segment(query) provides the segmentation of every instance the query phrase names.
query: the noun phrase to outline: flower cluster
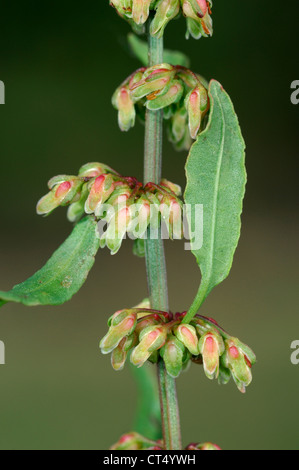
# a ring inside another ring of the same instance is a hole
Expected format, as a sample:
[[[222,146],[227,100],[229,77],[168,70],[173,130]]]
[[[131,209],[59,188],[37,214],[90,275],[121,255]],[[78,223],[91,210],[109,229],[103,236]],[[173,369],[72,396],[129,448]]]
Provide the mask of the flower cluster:
[[[76,222],[85,214],[91,214],[103,222],[102,230],[106,225],[106,229],[101,235],[100,246],[109,248],[112,254],[117,253],[126,234],[130,234],[134,240],[144,240],[149,226],[153,231],[160,226],[161,219],[165,221],[170,238],[182,238],[182,203],[178,196],[182,193],[180,187],[164,179],[157,185],[153,183],[149,183],[144,186],[133,177],[123,177],[106,165],[97,162],[84,165],[79,171],[78,176],[68,175],[60,175],[53,178],[48,182],[50,192],[40,199],[37,205],[37,214],[42,215],[48,215],[59,206],[68,206],[68,219],[72,222]]]
[[[123,435],[120,438],[115,444],[110,447],[110,450],[164,450],[164,444],[162,440],[153,441],[143,436],[136,432],[131,432]],[[218,445],[208,442],[206,443],[192,443],[188,445],[185,450],[195,451],[193,450],[216,451],[220,451],[221,449]]]
[[[166,26],[171,20],[175,18],[181,13],[186,17],[187,25],[187,39],[190,35],[197,40],[201,37],[210,37],[213,33],[213,28],[211,16],[212,0],[110,0],[110,3],[121,17],[129,22],[135,31],[141,35],[144,31],[144,25],[149,17],[150,11],[155,11],[155,15],[150,27],[150,32],[153,37],[162,37]]]
[[[112,353],[112,365],[115,370],[121,370],[124,366],[127,356],[130,350],[130,360],[133,365],[140,367],[147,361],[157,363],[159,359],[164,361],[168,374],[174,378],[178,377],[181,371],[186,368],[190,361],[203,365],[206,376],[210,379],[218,379],[220,384],[226,384],[232,376],[239,390],[243,393],[252,380],[251,368],[256,360],[254,353],[248,346],[242,343],[236,338],[230,336],[213,320],[199,315],[195,316],[189,324],[184,323],[185,314],[173,314],[150,309],[142,307],[118,311],[108,321],[109,330],[100,343],[100,347],[103,354]]]
[[[192,141],[204,127],[204,119],[209,109],[208,85],[201,76],[182,66],[174,66],[165,63],[146,68],[141,68],[128,77],[115,92],[112,98],[113,105],[118,111],[118,122],[122,131],[127,131],[135,125],[136,112],[143,121],[146,108],[153,111],[163,109],[163,115],[166,120],[169,138],[178,150],[183,149],[189,149]]]

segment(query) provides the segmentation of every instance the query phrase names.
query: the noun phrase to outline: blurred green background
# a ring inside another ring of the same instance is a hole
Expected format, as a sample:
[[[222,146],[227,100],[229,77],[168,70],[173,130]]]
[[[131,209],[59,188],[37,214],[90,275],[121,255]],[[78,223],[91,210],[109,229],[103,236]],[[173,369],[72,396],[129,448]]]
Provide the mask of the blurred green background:
[[[290,83],[299,78],[297,24],[299,5],[297,0],[290,0],[283,7],[277,0],[216,2],[213,9],[215,32],[213,39],[184,41],[185,21],[181,18],[167,26],[165,47],[182,50],[190,56],[193,69],[209,78],[217,78],[233,98],[247,144],[248,183],[241,240],[229,279],[215,289],[203,307],[203,314],[216,318],[224,328],[250,345],[258,356],[253,383],[243,397],[233,384],[221,387],[206,379],[200,367],[194,365],[178,379],[178,388],[184,444],[193,441],[212,441],[227,449],[298,449],[298,405],[299,367],[290,363],[290,343],[299,338],[298,293],[298,259],[297,176],[299,107],[290,103]],[[69,2],[1,1],[0,78],[6,85],[6,104],[0,107],[1,202],[0,289],[7,290],[39,269],[72,229],[62,208],[45,220],[35,215],[35,203],[46,191],[46,181],[55,174],[76,172],[81,164],[91,161],[105,162],[122,173],[142,178],[143,127],[139,124],[128,134],[119,133],[116,113],[109,102],[116,86],[140,64],[126,52],[126,38],[129,28],[104,1]],[[137,392],[128,367],[121,373],[113,372],[108,358],[100,355],[97,342],[105,334],[107,317],[119,308],[131,306],[147,295],[144,262],[131,255],[132,244],[127,240],[116,258],[101,250],[86,284],[73,300],[61,307],[28,308],[8,303],[0,311],[0,338],[6,345],[6,366],[0,366],[0,449],[105,449],[132,428]],[[171,310],[184,311],[191,302],[201,278],[193,255],[184,250],[181,242],[166,242]],[[178,153],[165,141],[163,175],[184,186],[185,153]]]

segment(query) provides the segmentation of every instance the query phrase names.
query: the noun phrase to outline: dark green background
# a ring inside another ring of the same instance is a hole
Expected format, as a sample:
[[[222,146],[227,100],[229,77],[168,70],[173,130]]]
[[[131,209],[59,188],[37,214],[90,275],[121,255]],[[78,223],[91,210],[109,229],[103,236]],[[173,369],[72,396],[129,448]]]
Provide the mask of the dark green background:
[[[290,342],[299,338],[298,289],[297,149],[299,108],[290,103],[290,83],[299,78],[297,27],[299,5],[297,0],[282,3],[277,1],[216,1],[213,10],[215,33],[213,39],[184,41],[185,23],[183,19],[171,22],[166,31],[165,46],[185,51],[192,60],[193,69],[209,78],[217,78],[229,93],[235,105],[247,144],[247,167],[249,176],[241,240],[229,279],[216,288],[204,305],[203,314],[215,317],[227,330],[252,346],[259,359],[253,370],[254,382],[243,397],[232,384],[222,387],[206,379],[200,367],[194,365],[177,380],[184,443],[210,440],[227,449],[298,449],[299,367],[290,363]],[[0,288],[4,290],[25,279],[41,266],[72,229],[62,208],[45,220],[35,215],[35,203],[46,191],[46,181],[55,174],[76,172],[81,164],[91,161],[105,162],[122,173],[142,178],[143,127],[138,123],[129,134],[121,134],[117,126],[117,116],[110,104],[111,95],[118,84],[140,64],[126,53],[125,42],[129,27],[117,17],[105,0],[84,2],[56,1],[1,2],[0,75],[6,86],[6,104],[0,107],[1,209]],[[28,308],[13,304],[4,306],[0,313],[0,339],[6,344],[6,365],[0,367],[0,449],[106,449],[124,432],[131,430],[137,394],[128,367],[123,373],[114,373],[108,357],[100,356],[97,343],[106,331],[106,319],[117,309],[133,305],[147,294],[143,260],[131,256],[131,242],[125,242],[119,254],[112,258],[106,250],[98,253],[95,266],[82,290],[66,305],[58,307]],[[195,261],[180,242],[168,242],[166,246],[171,310],[184,311],[193,300],[200,278]],[[183,185],[186,153],[177,153],[165,141],[163,175]]]

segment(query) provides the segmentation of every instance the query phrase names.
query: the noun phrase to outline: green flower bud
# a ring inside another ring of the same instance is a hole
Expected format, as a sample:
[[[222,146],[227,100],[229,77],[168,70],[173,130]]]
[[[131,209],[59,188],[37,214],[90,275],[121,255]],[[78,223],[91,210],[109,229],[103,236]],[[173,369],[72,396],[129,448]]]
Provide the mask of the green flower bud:
[[[182,195],[182,190],[180,186],[167,180],[168,179],[163,178],[161,181],[160,185],[176,195],[178,197]]]
[[[150,356],[148,359],[149,362],[153,364],[157,364],[158,361],[160,356],[159,355],[159,351],[154,351]]]
[[[206,0],[181,0],[183,13],[187,18],[187,39],[190,34],[193,38],[198,39],[203,36],[203,37],[207,37],[212,36],[213,32],[213,28],[212,21],[210,14],[211,12],[210,8],[211,6],[211,2]]]
[[[150,99],[155,97],[166,93],[170,87],[172,78],[174,77],[175,71],[174,67],[168,64],[160,64],[149,68],[145,71],[141,80],[140,81],[130,85],[131,96],[134,100],[138,100],[146,96]]]
[[[186,349],[185,349],[183,357],[183,365],[182,370],[184,371],[188,370],[189,367],[191,363],[190,361],[192,357],[191,353]]]
[[[180,10],[180,0],[158,0],[155,6],[156,12],[155,16],[151,24],[150,31],[151,35],[158,38],[162,37],[165,29],[170,20],[174,18],[179,14]]]
[[[161,349],[160,354],[164,361],[166,369],[169,375],[174,378],[178,377],[182,369],[183,365],[183,360],[185,349],[185,347],[175,336],[171,335],[167,340],[165,345]]]
[[[132,18],[135,23],[139,25],[143,24],[147,21],[149,14],[149,9],[152,2],[152,0],[133,0],[132,17]]]
[[[198,84],[198,78],[196,73],[195,73],[191,70],[184,67],[178,67],[177,75],[179,79],[181,79],[185,85],[187,89],[191,89],[195,88]]]
[[[132,193],[132,191],[128,185],[124,183],[116,183],[115,186],[116,188],[112,194],[107,201],[107,206],[111,206],[105,213],[100,216],[105,219],[109,223],[112,218],[115,214],[116,210],[126,207],[129,199]]]
[[[147,231],[148,226],[150,222],[150,214],[151,210],[150,203],[146,196],[147,195],[142,194],[134,204],[130,205],[130,222],[128,226],[127,231],[131,233],[136,237],[142,239]]]
[[[185,131],[183,138],[179,141],[176,141],[171,138],[172,137],[170,131],[169,134],[169,138],[172,143],[173,143],[174,147],[177,151],[189,151],[191,146],[193,142],[190,135],[189,131],[188,126],[186,126]]]
[[[137,335],[140,336],[141,332],[145,330],[147,328],[155,326],[160,325],[160,321],[159,321],[152,315],[148,315],[143,318],[138,319],[137,325],[136,326],[136,330],[135,330]]]
[[[109,331],[101,341],[100,344],[100,348],[103,354],[108,354],[114,350],[125,337],[130,336],[134,332],[137,322],[137,315],[136,311],[132,310],[122,310],[115,313],[109,320]]]
[[[212,327],[208,324],[202,319],[195,317],[194,317],[191,322],[195,327],[199,336],[201,336],[207,333],[211,328]]]
[[[202,120],[208,109],[209,102],[207,90],[200,84],[198,84],[187,96],[185,100],[185,105],[188,112],[189,122],[189,128],[192,139],[196,139],[196,138],[201,126]]]
[[[219,372],[218,383],[221,385],[225,385],[229,382],[231,378],[231,374],[230,370],[226,368],[223,364],[223,359],[221,356],[220,363]]]
[[[150,326],[145,329],[140,333],[138,346],[136,346],[132,352],[130,360],[133,365],[140,367],[148,360],[152,353],[161,348],[165,343],[167,335],[167,329],[161,325],[155,326]]]
[[[190,352],[191,354],[195,356],[199,355],[199,341],[196,332],[195,328],[192,325],[188,324],[182,324],[180,325],[174,329],[174,332],[176,336],[185,346]]]
[[[145,243],[144,239],[138,239],[138,238],[134,241],[133,248],[133,254],[138,257],[143,258],[145,257]]]
[[[199,343],[199,351],[202,356],[204,369],[206,376],[210,379],[218,378],[219,374],[219,358],[223,353],[225,349],[223,340],[221,336],[217,333],[213,332],[209,332],[200,338]]]
[[[121,16],[127,19],[131,19],[132,17],[132,4],[133,0],[110,0],[110,4],[116,9],[120,16]]]
[[[89,189],[88,184],[84,184],[82,187],[80,198],[78,201],[71,204],[68,209],[67,216],[68,220],[73,223],[78,221],[85,213],[85,203],[89,194]]]
[[[183,94],[184,90],[183,86],[179,80],[173,80],[171,85],[166,93],[162,95],[158,95],[158,96],[154,94],[153,98],[151,97],[147,97],[148,101],[146,103],[147,109],[154,111],[164,108],[171,105],[171,104],[176,103],[180,100]]]
[[[126,361],[127,355],[129,350],[136,345],[137,341],[137,336],[135,332],[131,335],[131,336],[123,338],[116,348],[112,351],[111,359],[111,363],[114,370],[119,371],[123,369]]]
[[[161,199],[160,210],[162,218],[165,222],[168,230],[170,239],[182,239],[182,232],[183,228],[182,223],[182,203],[177,197],[173,196],[169,192],[169,195],[165,194],[161,195]]]
[[[188,128],[188,115],[187,111],[184,106],[183,108],[178,108],[174,114],[173,115],[171,120],[169,124],[169,128],[171,135],[171,141],[174,143],[179,143],[184,137],[185,133]]]
[[[118,173],[110,167],[107,165],[101,163],[95,162],[91,162],[93,163],[88,163],[82,166],[79,171],[79,175],[80,177],[89,178],[95,178],[103,174],[107,173],[111,173],[117,175]]]
[[[126,236],[127,228],[130,222],[130,211],[128,207],[123,207],[116,212],[112,217],[110,221],[107,229],[104,235],[103,234],[103,239],[105,239],[105,243],[108,248],[111,252],[112,255],[116,254],[119,250],[121,246],[124,237]]]
[[[183,3],[189,3],[191,6],[194,12],[197,17],[202,18],[205,16],[208,11],[208,5],[206,0],[186,0],[188,1],[183,1]]]
[[[149,224],[151,232],[155,233],[155,232],[160,226],[160,202],[156,194],[155,194],[150,191],[146,191],[146,196],[148,200],[150,203],[150,224]]]
[[[219,327],[218,323],[212,318],[195,316],[192,320],[191,322],[196,328],[199,336],[201,336],[208,332],[215,332],[217,335],[217,328],[215,328],[215,327]]]

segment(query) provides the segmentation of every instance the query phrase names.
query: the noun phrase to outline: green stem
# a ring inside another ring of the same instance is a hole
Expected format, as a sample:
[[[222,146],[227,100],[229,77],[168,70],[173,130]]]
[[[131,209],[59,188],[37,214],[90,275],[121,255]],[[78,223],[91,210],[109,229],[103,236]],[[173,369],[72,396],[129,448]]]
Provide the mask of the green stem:
[[[176,390],[175,380],[168,375],[163,361],[159,361],[158,366],[159,390],[161,409],[163,437],[165,449],[170,450],[181,450],[181,442],[179,414]],[[145,246],[147,276],[150,299],[152,308],[157,310],[168,311],[168,295],[166,267],[163,241],[159,230],[156,239],[150,238],[149,231]],[[163,111],[155,111],[146,110],[145,135],[144,170],[144,183],[152,182],[159,185],[161,179],[162,157]],[[149,35],[149,66],[155,65],[163,62],[163,38],[154,38]]]
[[[208,288],[204,285],[200,284],[198,291],[194,300],[192,304],[188,310],[186,315],[183,321],[183,323],[190,323],[190,322],[195,315],[196,315],[207,296],[207,292]]]
[[[177,397],[175,380],[168,374],[165,368],[164,362],[160,361],[158,364],[158,378],[160,398],[161,412],[162,417],[163,437],[166,450],[182,450],[181,436],[179,412]]]

